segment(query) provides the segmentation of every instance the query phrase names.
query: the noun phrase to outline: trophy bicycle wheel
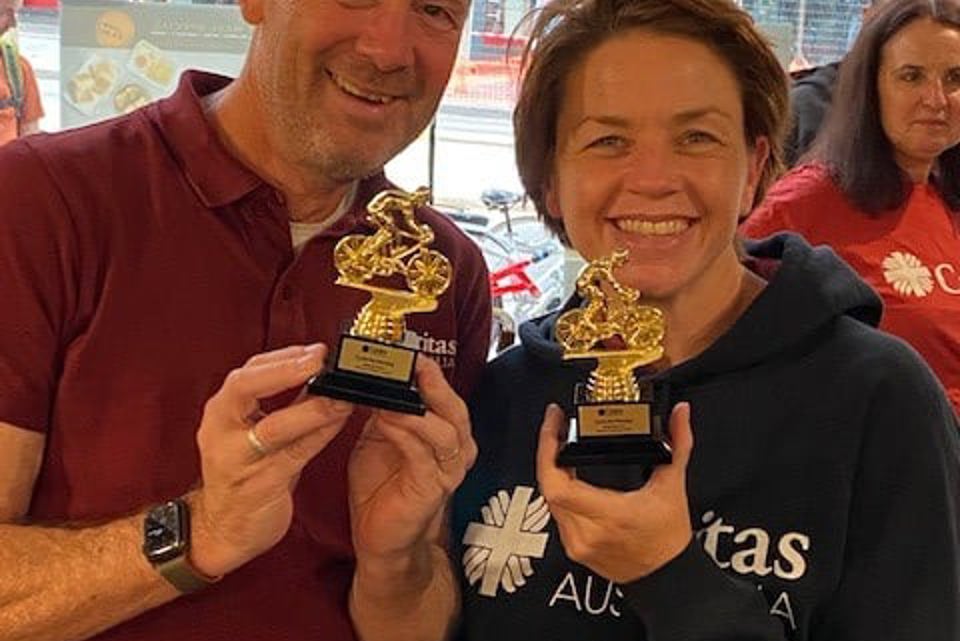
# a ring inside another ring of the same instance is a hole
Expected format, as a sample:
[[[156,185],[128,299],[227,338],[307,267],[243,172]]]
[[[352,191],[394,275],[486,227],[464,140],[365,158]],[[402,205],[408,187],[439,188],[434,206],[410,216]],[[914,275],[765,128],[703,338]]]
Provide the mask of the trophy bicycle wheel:
[[[623,338],[628,345],[635,348],[646,349],[653,348],[662,342],[665,332],[662,312],[654,308],[644,307],[636,311],[629,326],[630,330]]]
[[[438,296],[445,291],[451,279],[452,269],[450,262],[444,255],[434,250],[422,250],[409,261],[406,277],[408,285],[415,294],[431,297]]]
[[[558,318],[555,329],[555,336],[557,341],[563,347],[565,351],[576,352],[584,352],[588,350],[592,347],[594,340],[584,337],[582,329],[584,313],[582,309],[575,309],[564,313]]]
[[[366,251],[365,243],[368,237],[362,235],[348,235],[338,242],[334,250],[334,263],[340,275],[350,280],[363,282],[370,279],[375,273],[378,262],[378,254]]]

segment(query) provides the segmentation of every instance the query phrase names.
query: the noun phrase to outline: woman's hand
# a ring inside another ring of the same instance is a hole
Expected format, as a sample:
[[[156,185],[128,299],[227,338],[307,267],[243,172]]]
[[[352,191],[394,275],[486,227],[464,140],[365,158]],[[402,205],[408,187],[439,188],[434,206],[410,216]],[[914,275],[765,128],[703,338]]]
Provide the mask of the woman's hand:
[[[568,557],[611,581],[625,583],[647,576],[678,556],[693,538],[686,489],[686,470],[693,446],[689,404],[681,403],[674,407],[670,419],[670,428],[673,456],[672,463],[658,466],[642,488],[626,493],[596,487],[577,479],[572,469],[557,467],[556,459],[566,418],[561,409],[554,405],[548,406],[541,429],[537,457],[537,471],[540,488],[557,523],[563,545]]]

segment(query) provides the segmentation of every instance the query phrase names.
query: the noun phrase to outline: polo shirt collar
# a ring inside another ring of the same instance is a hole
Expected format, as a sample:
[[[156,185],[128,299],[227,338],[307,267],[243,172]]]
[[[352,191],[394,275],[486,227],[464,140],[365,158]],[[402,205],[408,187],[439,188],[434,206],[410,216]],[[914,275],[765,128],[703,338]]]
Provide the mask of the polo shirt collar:
[[[183,73],[176,91],[168,98],[155,103],[148,115],[156,124],[178,161],[186,178],[205,206],[213,208],[225,206],[242,198],[265,183],[259,176],[242,163],[225,148],[203,110],[203,98],[227,86],[232,80],[226,77],[198,71],[188,71]]]
[[[372,227],[366,220],[366,205],[378,192],[395,187],[387,178],[382,170],[365,178],[358,183],[351,203],[347,204],[347,212],[338,221],[317,235],[324,237],[339,237],[354,230],[358,227]]]
[[[212,208],[225,206],[237,201],[263,186],[269,186],[266,182],[227,150],[204,113],[203,98],[222,89],[232,82],[230,78],[205,72],[191,70],[183,73],[176,91],[170,97],[152,104],[148,113],[178,160],[186,178],[205,206]],[[349,212],[320,235],[340,234],[363,222],[364,205],[379,191],[393,187],[381,169],[359,182]],[[278,199],[283,197],[271,187]]]

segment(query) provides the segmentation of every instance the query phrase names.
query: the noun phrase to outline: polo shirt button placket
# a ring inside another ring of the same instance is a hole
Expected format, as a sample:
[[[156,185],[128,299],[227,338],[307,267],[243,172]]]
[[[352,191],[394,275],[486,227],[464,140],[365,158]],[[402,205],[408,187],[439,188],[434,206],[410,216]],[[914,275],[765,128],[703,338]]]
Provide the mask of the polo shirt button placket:
[[[267,342],[271,349],[276,349],[303,342],[302,311],[296,303],[299,298],[295,287],[289,284],[280,284],[275,292],[270,311],[270,325],[268,329]]]

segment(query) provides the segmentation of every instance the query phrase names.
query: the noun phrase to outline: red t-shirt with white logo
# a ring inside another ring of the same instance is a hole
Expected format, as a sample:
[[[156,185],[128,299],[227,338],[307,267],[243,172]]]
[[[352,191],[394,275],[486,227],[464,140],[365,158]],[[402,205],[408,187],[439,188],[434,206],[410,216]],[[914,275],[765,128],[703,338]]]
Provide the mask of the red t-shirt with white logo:
[[[779,231],[793,231],[801,234],[812,244],[828,244],[880,294],[885,306],[881,328],[906,340],[923,356],[941,380],[956,411],[960,414],[960,232],[957,221],[932,185],[915,185],[903,207],[897,211],[870,217],[858,210],[841,192],[822,165],[811,164],[795,169],[774,185],[763,202],[740,227],[746,237],[761,238]]]

